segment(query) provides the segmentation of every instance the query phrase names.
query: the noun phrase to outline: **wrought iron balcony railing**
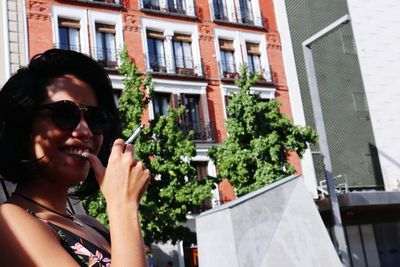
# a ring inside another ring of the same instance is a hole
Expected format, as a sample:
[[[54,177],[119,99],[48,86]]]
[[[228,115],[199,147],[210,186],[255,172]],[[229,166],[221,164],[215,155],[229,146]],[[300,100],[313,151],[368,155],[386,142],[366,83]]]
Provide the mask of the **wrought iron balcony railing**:
[[[255,25],[254,15],[252,10],[250,9],[240,9],[239,16],[240,22],[246,24]]]
[[[188,134],[191,131],[195,132],[194,133],[194,141],[205,142],[215,142],[215,136],[211,121],[207,123],[201,121],[197,123],[186,123],[182,122],[178,125],[183,132]]]
[[[263,20],[262,16],[256,16],[252,10],[251,9],[237,8],[234,10],[228,11],[228,10],[227,6],[218,6],[218,8],[214,7],[214,20],[217,21],[225,22],[230,23],[236,23],[253,26],[263,27]]]
[[[188,5],[186,1],[176,2],[171,0],[167,1],[160,2],[159,0],[142,0],[141,3],[141,10],[144,11],[151,11],[155,12],[168,14],[175,15],[191,17],[195,17],[195,9],[193,5],[189,3]]]
[[[121,0],[73,0],[71,1],[77,2],[90,3],[94,3],[110,5],[117,6],[121,6],[123,1]]]
[[[175,57],[167,56],[160,54],[154,54],[150,53],[145,55],[147,62],[147,71],[155,73],[159,73],[172,75],[192,77],[204,77],[203,63],[194,61],[192,57]]]
[[[118,64],[118,57],[117,51],[115,48],[109,49],[107,49],[99,47],[93,47],[92,51],[92,55],[103,67],[108,68],[117,68]]]
[[[151,54],[147,54],[146,58],[148,59],[148,70],[152,71],[150,72],[163,73],[167,73],[167,64],[165,55],[161,54],[155,54],[149,53]]]
[[[96,60],[104,67],[110,69],[114,69],[118,67],[118,54],[116,49],[106,49],[99,47],[93,47],[90,49],[86,49],[78,45],[69,44],[55,43],[53,47],[66,50],[72,50],[86,54],[90,56]]]
[[[80,44],[72,44],[62,43],[58,43],[53,45],[55,46],[53,47],[65,50],[72,50],[77,52],[81,52],[81,48]]]
[[[237,79],[239,76],[236,66],[235,62],[227,62],[223,60],[224,61],[219,62],[220,70],[220,78],[229,79]]]
[[[223,79],[238,79],[239,77],[239,71],[234,62],[226,63],[228,62],[222,61],[220,63],[219,61],[220,71],[220,78]],[[259,79],[265,81],[269,83],[273,82],[272,76],[270,68],[265,69],[260,66],[254,66],[252,67],[248,67],[247,72],[249,73],[247,74],[255,73],[259,75]]]

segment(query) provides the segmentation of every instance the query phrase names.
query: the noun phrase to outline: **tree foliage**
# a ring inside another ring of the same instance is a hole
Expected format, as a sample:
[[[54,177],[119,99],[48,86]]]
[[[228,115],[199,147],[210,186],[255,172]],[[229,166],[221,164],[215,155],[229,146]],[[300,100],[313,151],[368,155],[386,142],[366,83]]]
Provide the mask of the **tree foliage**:
[[[228,179],[236,190],[238,196],[248,193],[294,173],[294,168],[288,163],[288,151],[294,151],[301,157],[310,143],[316,142],[317,136],[316,131],[308,127],[302,127],[293,125],[292,121],[279,110],[280,103],[275,100],[263,101],[259,95],[250,93],[250,89],[256,82],[259,76],[252,74],[248,74],[246,64],[241,68],[240,77],[236,83],[241,92],[231,94],[227,109],[228,118],[226,122],[228,137],[222,145],[213,147],[208,153],[218,167],[219,177]]]
[[[213,181],[207,179],[200,181],[196,178],[196,169],[190,165],[190,160],[195,154],[195,145],[192,131],[188,134],[183,133],[179,127],[179,120],[185,110],[183,106],[177,110],[169,109],[167,115],[150,121],[148,126],[144,128],[139,137],[135,142],[135,155],[137,159],[143,161],[144,165],[151,171],[152,177],[151,181],[141,203],[141,224],[145,241],[148,244],[155,242],[162,242],[183,240],[189,242],[193,242],[195,235],[183,225],[187,221],[186,216],[190,211],[195,210],[206,200],[210,198],[213,185]],[[120,73],[124,76],[124,88],[119,101],[119,109],[123,127],[123,135],[127,138],[142,121],[142,117],[153,95],[154,87],[150,75],[143,76],[136,68],[129,58],[125,48],[120,54],[122,64],[119,69]],[[85,205],[90,214],[107,223],[105,203],[101,195],[96,200]]]

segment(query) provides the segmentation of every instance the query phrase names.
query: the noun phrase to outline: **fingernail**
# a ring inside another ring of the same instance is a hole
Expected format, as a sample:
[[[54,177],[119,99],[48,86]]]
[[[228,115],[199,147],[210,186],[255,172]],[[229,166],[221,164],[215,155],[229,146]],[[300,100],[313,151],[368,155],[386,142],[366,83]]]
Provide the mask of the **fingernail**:
[[[81,155],[81,157],[87,160],[88,160],[88,153],[87,152],[83,152]]]

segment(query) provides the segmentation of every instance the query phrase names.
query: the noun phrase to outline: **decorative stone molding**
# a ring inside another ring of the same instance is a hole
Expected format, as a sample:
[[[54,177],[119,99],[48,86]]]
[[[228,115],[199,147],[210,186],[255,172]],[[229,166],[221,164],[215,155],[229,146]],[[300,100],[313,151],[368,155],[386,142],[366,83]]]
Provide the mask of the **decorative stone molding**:
[[[30,19],[40,20],[44,21],[45,20],[50,20],[51,18],[49,10],[48,4],[46,2],[38,1],[30,1],[28,5],[27,16]]]
[[[212,42],[214,38],[212,34],[211,27],[208,25],[206,25],[202,24],[204,25],[199,25],[199,29],[200,35],[199,39],[202,41]]]
[[[282,48],[281,44],[280,39],[279,33],[276,31],[270,31],[266,34],[267,36],[267,48],[270,49],[277,50],[281,50]]]
[[[123,30],[126,31],[135,32],[139,32],[140,30],[140,28],[138,24],[138,20],[136,16],[130,15],[124,15],[124,23]]]

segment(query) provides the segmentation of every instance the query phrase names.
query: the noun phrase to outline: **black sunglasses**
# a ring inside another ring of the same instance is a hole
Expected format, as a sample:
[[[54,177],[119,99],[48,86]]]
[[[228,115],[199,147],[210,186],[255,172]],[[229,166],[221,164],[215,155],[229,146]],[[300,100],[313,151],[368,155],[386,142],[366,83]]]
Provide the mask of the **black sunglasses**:
[[[107,111],[102,108],[98,106],[79,105],[71,101],[64,100],[56,102],[42,105],[39,108],[39,110],[45,110],[47,109],[51,111],[50,115],[53,122],[56,126],[62,130],[73,131],[78,125],[81,119],[81,113],[83,113],[83,116],[93,134],[97,135],[105,133],[110,127],[111,115]]]

